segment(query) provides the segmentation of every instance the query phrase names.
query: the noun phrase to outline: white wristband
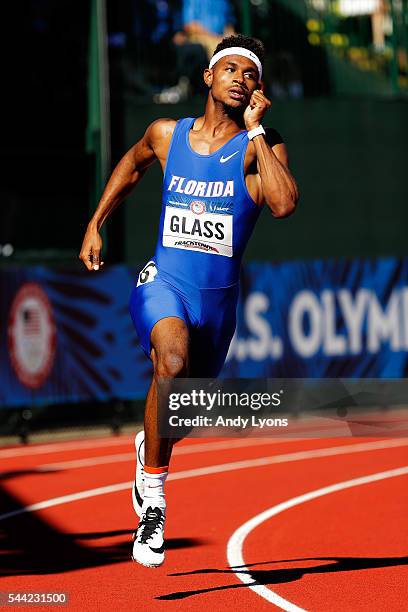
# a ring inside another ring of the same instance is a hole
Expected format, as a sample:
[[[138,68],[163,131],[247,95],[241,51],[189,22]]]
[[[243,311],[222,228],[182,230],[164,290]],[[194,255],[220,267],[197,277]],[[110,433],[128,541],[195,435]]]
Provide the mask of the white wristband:
[[[261,135],[265,135],[265,131],[262,125],[259,125],[259,126],[249,131],[248,131],[247,135],[249,140],[251,140],[257,136],[263,134]]]

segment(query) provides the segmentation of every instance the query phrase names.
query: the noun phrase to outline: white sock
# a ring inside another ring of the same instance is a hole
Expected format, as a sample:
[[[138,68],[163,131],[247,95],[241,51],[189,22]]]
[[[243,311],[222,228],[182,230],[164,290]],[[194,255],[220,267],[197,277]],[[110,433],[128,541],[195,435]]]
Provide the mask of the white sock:
[[[165,482],[168,475],[168,465],[160,468],[152,468],[145,465],[144,478],[144,492],[143,507],[142,511],[145,511],[149,506],[154,507],[159,507],[163,510],[165,510],[166,506],[164,487]]]

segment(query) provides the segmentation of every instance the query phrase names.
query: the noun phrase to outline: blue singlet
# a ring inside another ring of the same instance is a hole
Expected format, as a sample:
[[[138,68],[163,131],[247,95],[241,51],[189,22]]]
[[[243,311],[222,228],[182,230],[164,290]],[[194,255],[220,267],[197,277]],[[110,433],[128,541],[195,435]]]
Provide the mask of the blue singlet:
[[[164,173],[162,207],[158,240],[154,257],[144,266],[130,300],[131,315],[144,350],[150,357],[150,336],[153,326],[162,318],[175,316],[184,320],[190,332],[192,376],[216,376],[223,365],[235,327],[235,315],[238,292],[239,273],[242,256],[261,209],[250,197],[245,183],[244,162],[248,142],[247,131],[240,132],[212,154],[202,155],[195,152],[190,145],[189,134],[195,119],[187,118],[177,122],[171,141]]]

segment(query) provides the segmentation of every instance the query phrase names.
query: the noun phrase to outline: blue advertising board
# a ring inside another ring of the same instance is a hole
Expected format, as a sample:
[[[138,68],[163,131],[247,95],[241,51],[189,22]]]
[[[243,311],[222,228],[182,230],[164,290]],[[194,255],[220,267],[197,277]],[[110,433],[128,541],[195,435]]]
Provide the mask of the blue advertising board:
[[[237,330],[230,349],[224,372],[231,376],[260,377],[313,377],[392,378],[405,377],[408,372],[408,259],[378,258],[379,259],[309,261],[269,264],[251,263],[243,269]]]
[[[0,271],[0,365],[0,404],[6,406],[88,400],[106,400],[114,397],[123,398],[141,398],[148,388],[151,367],[140,347],[128,311],[128,300],[137,273],[123,266],[113,266],[97,274],[75,270],[56,270],[43,267],[9,268]]]
[[[373,259],[309,261],[282,263],[250,263],[243,267],[241,278],[241,290],[236,331],[222,374],[229,377],[332,378],[403,378],[408,372],[408,258],[378,258]],[[151,364],[142,352],[128,312],[128,300],[137,275],[135,270],[124,266],[113,266],[97,274],[75,270],[56,270],[43,267],[5,268],[0,271],[0,406],[16,406],[73,401],[141,398],[146,394],[151,374]]]

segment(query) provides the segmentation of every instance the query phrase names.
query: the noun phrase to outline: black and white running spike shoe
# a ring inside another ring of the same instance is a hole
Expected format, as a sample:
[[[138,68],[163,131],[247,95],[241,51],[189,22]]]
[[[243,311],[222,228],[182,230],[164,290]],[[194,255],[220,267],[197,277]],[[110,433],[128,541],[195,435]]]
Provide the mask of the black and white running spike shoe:
[[[136,475],[132,490],[132,498],[133,506],[137,516],[142,517],[142,510],[144,491],[144,459],[143,461],[144,453],[144,431],[142,430],[135,436],[136,464]]]
[[[163,509],[156,507],[148,507],[143,514],[134,537],[133,551],[132,556],[133,560],[147,567],[159,567],[164,561],[165,556],[164,547],[164,527],[165,517]]]

